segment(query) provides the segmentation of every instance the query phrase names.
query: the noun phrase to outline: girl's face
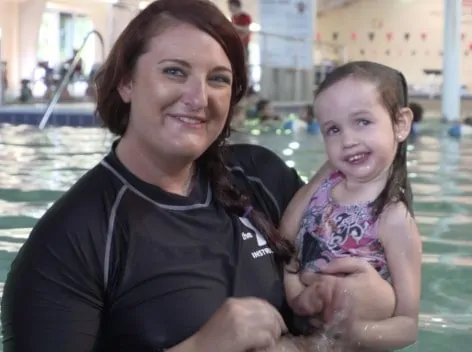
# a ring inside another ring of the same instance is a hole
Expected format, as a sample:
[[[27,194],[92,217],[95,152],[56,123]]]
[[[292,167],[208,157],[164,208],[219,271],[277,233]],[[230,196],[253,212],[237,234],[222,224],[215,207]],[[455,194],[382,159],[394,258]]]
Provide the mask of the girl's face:
[[[408,136],[411,125],[411,114],[400,114],[397,124],[393,125],[388,112],[381,102],[376,86],[369,81],[348,77],[334,84],[319,94],[315,101],[315,112],[325,143],[328,156],[330,160],[337,169],[344,173],[349,180],[358,183],[370,182],[378,179],[387,180],[389,169],[396,154],[398,143],[405,140]]]

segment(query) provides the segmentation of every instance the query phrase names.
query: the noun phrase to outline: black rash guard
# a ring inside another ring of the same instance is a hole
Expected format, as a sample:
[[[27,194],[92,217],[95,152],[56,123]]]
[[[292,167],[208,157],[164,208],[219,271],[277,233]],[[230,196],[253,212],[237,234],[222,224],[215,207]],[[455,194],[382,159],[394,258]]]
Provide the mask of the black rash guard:
[[[113,151],[87,173],[46,212],[34,228],[13,263],[5,285],[2,306],[2,319],[4,352],[20,352],[157,351],[174,346],[199,330],[228,297],[253,296],[268,300],[284,313],[286,307],[281,277],[265,240],[246,219],[227,213],[214,199],[207,179],[201,172],[197,176],[198,182],[188,198],[168,193],[135,177],[120,162]],[[256,145],[234,145],[229,148],[228,163],[235,184],[253,196],[253,206],[268,215],[277,225],[290,199],[303,183],[296,173],[271,151]]]

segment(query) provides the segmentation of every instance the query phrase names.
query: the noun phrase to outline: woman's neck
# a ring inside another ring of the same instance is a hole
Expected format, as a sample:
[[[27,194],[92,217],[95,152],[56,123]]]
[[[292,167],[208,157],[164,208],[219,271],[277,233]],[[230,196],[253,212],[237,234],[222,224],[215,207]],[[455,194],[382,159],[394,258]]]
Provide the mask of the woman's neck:
[[[163,155],[154,152],[145,146],[124,138],[118,142],[115,152],[118,158],[125,167],[137,177],[146,182],[159,187],[165,191],[183,196],[187,196],[190,192],[192,188],[193,179],[195,174],[195,166],[193,161],[188,159],[179,161],[175,156],[167,158]]]

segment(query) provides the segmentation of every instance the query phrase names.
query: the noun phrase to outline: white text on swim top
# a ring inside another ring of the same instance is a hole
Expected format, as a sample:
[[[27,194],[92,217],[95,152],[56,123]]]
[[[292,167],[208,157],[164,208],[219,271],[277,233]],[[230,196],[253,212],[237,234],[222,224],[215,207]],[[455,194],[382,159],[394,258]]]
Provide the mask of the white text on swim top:
[[[264,247],[252,252],[251,255],[254,259],[269,255],[273,253],[271,249],[267,246],[267,242],[263,235],[259,232],[247,218],[240,217],[239,219],[243,225],[253,231],[255,235],[258,247]],[[242,236],[243,240],[247,240],[253,238],[253,235],[249,232],[242,232]]]
[[[253,237],[252,233],[248,232],[242,232],[242,239],[245,240],[252,239]]]

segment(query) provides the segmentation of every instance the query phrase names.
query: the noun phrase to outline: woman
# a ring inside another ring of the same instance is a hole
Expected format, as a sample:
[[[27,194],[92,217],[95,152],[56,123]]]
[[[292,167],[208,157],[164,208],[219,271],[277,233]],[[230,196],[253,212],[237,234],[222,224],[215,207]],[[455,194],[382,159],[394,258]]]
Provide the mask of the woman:
[[[160,0],[152,3],[135,18],[122,33],[97,77],[97,111],[105,126],[119,137],[108,156],[79,180],[38,222],[12,265],[4,290],[2,316],[4,352],[49,351],[83,352],[88,351],[158,351],[187,352],[212,351],[241,352],[266,348],[285,341],[281,336],[287,331],[283,318],[288,317],[280,274],[275,258],[280,261],[291,252],[275,228],[292,195],[303,185],[296,173],[271,152],[261,147],[245,145],[226,146],[232,110],[244,94],[247,82],[243,47],[233,26],[215,6],[204,0]],[[318,291],[348,292],[357,308],[383,306],[382,280],[367,264],[347,261],[326,269],[331,273],[348,273],[342,278],[328,275],[299,298],[299,314],[312,315],[318,310],[315,304]]]

